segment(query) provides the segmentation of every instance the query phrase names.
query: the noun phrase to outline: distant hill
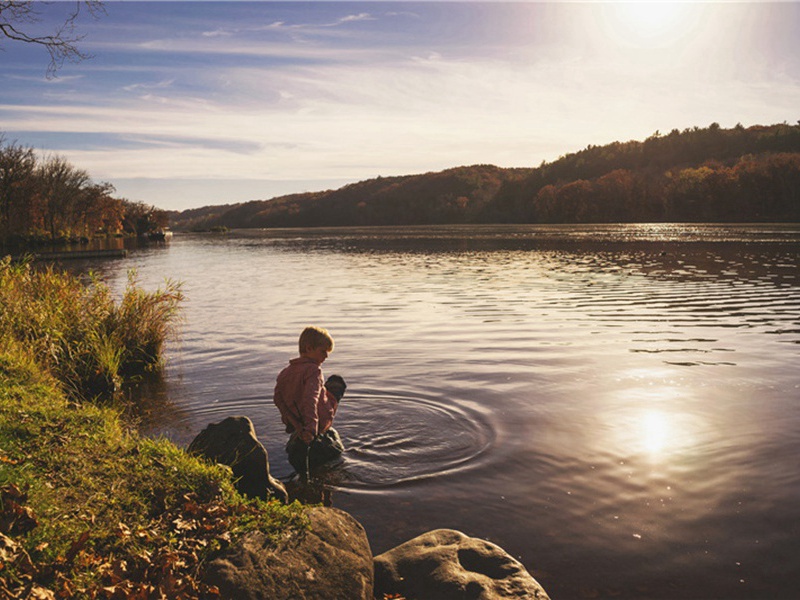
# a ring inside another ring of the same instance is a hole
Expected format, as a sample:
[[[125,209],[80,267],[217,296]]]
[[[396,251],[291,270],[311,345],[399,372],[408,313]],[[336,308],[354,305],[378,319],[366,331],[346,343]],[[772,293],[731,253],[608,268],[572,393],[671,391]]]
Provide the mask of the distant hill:
[[[215,227],[244,228],[481,223],[678,222],[685,221],[726,222],[800,222],[800,122],[796,125],[781,124],[724,129],[715,123],[706,128],[695,127],[662,135],[658,132],[644,141],[615,142],[604,146],[593,146],[530,169],[506,169],[490,165],[463,166],[433,173],[371,179],[333,190],[284,196],[272,199],[194,209],[171,214],[172,227],[177,230],[203,230]]]

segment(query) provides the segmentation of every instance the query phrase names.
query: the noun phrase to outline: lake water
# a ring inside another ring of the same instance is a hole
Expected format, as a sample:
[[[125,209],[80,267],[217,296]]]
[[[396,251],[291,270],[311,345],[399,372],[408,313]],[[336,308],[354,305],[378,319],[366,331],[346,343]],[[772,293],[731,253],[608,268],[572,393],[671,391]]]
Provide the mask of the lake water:
[[[334,506],[350,511],[366,528],[375,555],[433,528],[452,528],[497,543],[521,561],[554,598],[794,598],[800,589],[800,295],[800,226],[609,225],[572,227],[506,226],[240,231],[225,235],[176,235],[170,244],[133,251],[127,259],[96,264],[115,289],[121,289],[128,269],[135,267],[144,286],[152,289],[167,277],[182,281],[187,298],[180,338],[170,345],[165,379],[152,388],[142,427],[186,446],[203,427],[231,415],[248,415],[269,452],[273,474],[285,480],[293,474],[282,448],[286,438],[271,398],[276,375],[296,353],[297,336],[308,323],[329,328],[337,347],[323,367],[326,374],[341,373],[350,384],[335,424],[348,448],[342,463],[319,477]]]

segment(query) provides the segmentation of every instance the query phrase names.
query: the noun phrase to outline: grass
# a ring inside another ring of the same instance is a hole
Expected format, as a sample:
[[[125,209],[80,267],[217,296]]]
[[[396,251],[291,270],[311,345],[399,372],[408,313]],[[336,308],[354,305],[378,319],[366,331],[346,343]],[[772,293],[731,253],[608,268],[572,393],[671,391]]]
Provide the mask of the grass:
[[[117,377],[159,364],[179,296],[175,289],[150,294],[140,291],[132,279],[119,306],[114,303],[105,287],[94,279],[85,284],[72,276],[50,270],[36,273],[29,266],[0,261],[0,598],[214,598],[216,592],[201,582],[206,562],[243,532],[257,528],[276,538],[307,526],[301,506],[242,499],[233,489],[230,469],[198,460],[167,441],[141,438],[112,404],[90,402],[92,375],[99,371]]]
[[[138,285],[135,273],[130,273],[128,284],[120,302],[115,302],[108,287],[92,275],[86,284],[76,277],[53,269],[34,270],[29,262],[14,263],[7,257],[0,260],[0,338],[6,343],[15,342],[28,349],[32,357],[55,376],[74,398],[90,398],[107,395],[118,389],[122,376],[140,373],[159,366],[165,341],[179,315],[178,308],[183,298],[180,284],[172,281],[153,292],[146,292]]]

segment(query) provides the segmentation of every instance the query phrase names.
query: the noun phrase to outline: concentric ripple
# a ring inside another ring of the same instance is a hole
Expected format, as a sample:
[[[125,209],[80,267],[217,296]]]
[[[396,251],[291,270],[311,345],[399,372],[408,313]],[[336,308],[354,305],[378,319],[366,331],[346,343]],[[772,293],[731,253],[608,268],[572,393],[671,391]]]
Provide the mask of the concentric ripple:
[[[341,469],[342,480],[336,482],[344,488],[383,488],[401,485],[470,468],[476,465],[494,443],[496,435],[491,423],[477,411],[449,400],[411,395],[394,395],[368,394],[347,397],[347,418],[337,422],[336,426],[346,444],[346,459]]]

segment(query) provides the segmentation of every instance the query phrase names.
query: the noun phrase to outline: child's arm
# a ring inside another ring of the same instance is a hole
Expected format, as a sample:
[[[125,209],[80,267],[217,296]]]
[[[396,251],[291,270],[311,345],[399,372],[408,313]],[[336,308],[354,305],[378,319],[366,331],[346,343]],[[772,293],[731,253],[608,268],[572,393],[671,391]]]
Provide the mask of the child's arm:
[[[302,430],[302,424],[295,419],[291,414],[287,413],[282,419],[286,427],[286,433],[293,433]]]
[[[323,382],[321,369],[317,368],[309,374],[304,384],[303,394],[299,406],[303,420],[303,429],[299,433],[301,439],[306,443],[310,443],[317,434],[319,418],[318,413],[318,403],[323,387]]]
[[[325,388],[325,393],[328,400],[328,403],[331,408],[332,415],[335,416],[336,412],[337,412],[339,403],[339,399],[332,392]]]
[[[278,408],[281,415],[281,419],[286,428],[286,433],[293,433],[302,429],[302,423],[297,419],[288,405],[285,395],[284,387],[279,378],[279,380],[274,389],[273,396],[273,402]]]

